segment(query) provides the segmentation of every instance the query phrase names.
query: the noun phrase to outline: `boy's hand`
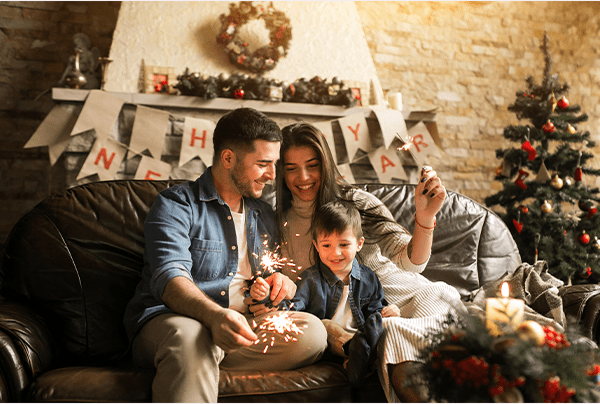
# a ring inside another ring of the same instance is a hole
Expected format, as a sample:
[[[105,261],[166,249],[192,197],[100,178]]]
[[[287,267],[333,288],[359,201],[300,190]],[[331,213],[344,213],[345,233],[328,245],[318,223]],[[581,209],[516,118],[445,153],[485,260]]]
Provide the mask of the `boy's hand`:
[[[270,285],[261,277],[257,277],[250,287],[250,296],[254,299],[258,301],[262,301],[269,295],[270,289]]]
[[[390,317],[399,317],[400,315],[400,311],[398,307],[396,305],[392,304],[383,308],[381,314],[383,318]]]

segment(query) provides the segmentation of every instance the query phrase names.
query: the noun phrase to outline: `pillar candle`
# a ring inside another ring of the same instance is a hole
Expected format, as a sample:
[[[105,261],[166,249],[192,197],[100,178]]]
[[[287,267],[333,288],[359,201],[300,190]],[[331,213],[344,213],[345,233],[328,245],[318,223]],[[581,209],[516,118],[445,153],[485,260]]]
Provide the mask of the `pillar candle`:
[[[499,325],[502,324],[508,324],[511,328],[515,329],[523,322],[524,308],[524,301],[520,299],[509,298],[509,288],[508,283],[504,282],[501,289],[502,298],[486,298],[486,325],[491,335],[498,336],[501,332]]]
[[[403,108],[402,98],[402,94],[398,92],[392,92],[388,94],[388,103],[390,108],[393,109],[398,110],[402,110]]]

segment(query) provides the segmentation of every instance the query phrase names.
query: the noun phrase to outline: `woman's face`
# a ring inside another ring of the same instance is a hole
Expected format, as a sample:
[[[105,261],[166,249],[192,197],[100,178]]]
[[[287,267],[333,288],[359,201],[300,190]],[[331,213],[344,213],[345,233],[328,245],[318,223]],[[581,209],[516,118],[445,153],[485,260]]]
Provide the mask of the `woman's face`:
[[[307,202],[312,201],[316,199],[321,182],[321,162],[316,152],[312,147],[305,146],[293,147],[286,151],[283,157],[283,170],[285,183],[295,197]]]

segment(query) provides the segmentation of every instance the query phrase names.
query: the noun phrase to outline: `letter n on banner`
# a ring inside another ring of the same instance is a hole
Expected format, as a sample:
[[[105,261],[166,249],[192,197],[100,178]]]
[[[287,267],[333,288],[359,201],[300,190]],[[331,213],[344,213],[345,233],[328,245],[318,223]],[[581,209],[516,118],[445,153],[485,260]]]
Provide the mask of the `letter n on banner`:
[[[84,163],[76,179],[78,180],[96,173],[101,181],[110,180],[114,179],[119,168],[125,156],[127,149],[125,145],[111,138],[96,138],[95,142]]]
[[[172,166],[168,163],[143,155],[142,156],[141,161],[135,174],[134,179],[145,180],[165,180],[169,179],[170,174],[172,170]]]
[[[213,135],[216,124],[212,121],[197,118],[185,117],[182,143],[179,162],[179,167],[196,157],[199,157],[207,168],[212,165],[212,160],[214,152],[213,147]]]
[[[349,162],[353,161],[356,155],[357,150],[360,149],[367,153],[373,150],[372,149],[370,139],[370,135],[366,120],[364,115],[359,113],[338,119],[343,135],[348,155]]]
[[[369,154],[368,154],[371,164],[376,172],[381,183],[391,183],[392,178],[396,178],[402,180],[408,180],[408,178],[395,148],[391,146],[389,149],[385,149],[385,147],[381,147]]]

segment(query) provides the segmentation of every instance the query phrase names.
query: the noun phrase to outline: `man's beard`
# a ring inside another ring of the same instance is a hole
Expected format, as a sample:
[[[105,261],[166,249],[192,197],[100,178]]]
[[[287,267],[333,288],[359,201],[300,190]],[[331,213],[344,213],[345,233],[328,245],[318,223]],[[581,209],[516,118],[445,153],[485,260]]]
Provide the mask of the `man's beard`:
[[[258,198],[262,195],[262,191],[255,191],[252,186],[254,181],[250,181],[246,175],[241,164],[236,163],[232,171],[231,176],[232,181],[235,186],[240,194],[244,197]]]

